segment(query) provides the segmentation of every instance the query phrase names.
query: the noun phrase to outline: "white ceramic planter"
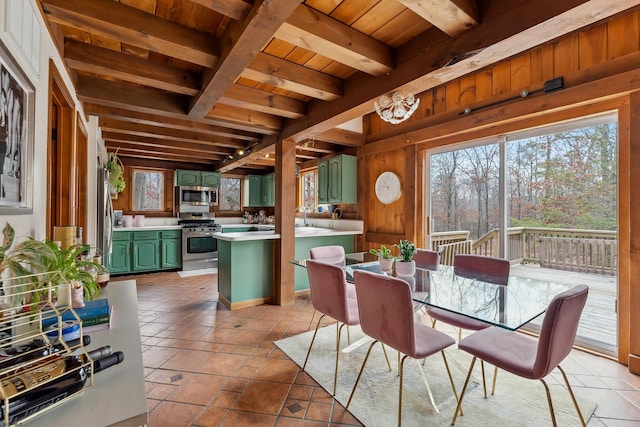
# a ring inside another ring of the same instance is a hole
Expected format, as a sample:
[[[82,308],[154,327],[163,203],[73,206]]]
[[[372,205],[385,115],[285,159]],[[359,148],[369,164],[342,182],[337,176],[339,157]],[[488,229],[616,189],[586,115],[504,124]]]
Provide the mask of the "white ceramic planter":
[[[394,261],[394,258],[390,258],[386,259],[381,257],[378,258],[380,265],[380,270],[384,272],[388,272],[392,270]]]
[[[395,264],[396,274],[399,276],[413,276],[415,273],[415,261],[406,262],[398,260]]]

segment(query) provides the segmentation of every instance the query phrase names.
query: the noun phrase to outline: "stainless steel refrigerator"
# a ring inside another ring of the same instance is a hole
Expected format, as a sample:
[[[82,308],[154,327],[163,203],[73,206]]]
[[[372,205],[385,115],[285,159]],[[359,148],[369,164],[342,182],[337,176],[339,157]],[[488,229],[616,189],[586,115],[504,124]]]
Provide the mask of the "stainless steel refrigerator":
[[[97,205],[96,246],[101,251],[103,258],[103,265],[109,269],[112,244],[113,222],[113,208],[109,188],[109,171],[104,167],[98,165],[97,176]]]

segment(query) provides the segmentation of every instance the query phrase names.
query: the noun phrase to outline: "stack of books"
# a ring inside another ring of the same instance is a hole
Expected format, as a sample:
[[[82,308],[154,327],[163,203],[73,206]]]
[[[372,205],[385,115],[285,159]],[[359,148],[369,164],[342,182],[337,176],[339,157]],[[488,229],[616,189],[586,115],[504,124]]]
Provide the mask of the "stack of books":
[[[83,331],[87,332],[91,330],[108,328],[111,320],[112,307],[107,298],[102,298],[90,301],[85,301],[85,306],[81,308],[74,308],[75,312],[82,322]],[[42,324],[43,331],[58,321],[57,316],[51,316],[43,313]],[[62,315],[62,321],[75,321],[76,319],[71,311],[67,310]]]

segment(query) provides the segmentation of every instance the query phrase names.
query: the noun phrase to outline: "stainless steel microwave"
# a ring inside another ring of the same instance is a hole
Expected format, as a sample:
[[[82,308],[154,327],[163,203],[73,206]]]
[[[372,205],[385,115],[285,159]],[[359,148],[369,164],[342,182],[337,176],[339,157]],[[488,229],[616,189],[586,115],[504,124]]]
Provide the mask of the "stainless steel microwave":
[[[188,206],[214,206],[218,205],[218,187],[186,186],[177,186],[177,199],[179,205]]]

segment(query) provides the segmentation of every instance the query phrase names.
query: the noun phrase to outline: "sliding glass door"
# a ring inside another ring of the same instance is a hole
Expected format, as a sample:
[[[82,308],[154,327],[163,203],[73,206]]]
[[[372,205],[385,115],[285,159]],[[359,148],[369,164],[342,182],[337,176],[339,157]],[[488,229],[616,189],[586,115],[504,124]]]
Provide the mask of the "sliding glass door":
[[[441,148],[427,152],[427,181],[425,198],[431,222],[431,233],[425,245],[440,251],[443,264],[450,264],[456,253],[473,253],[510,259],[512,274],[537,280],[559,282],[571,285],[586,283],[590,286],[590,297],[581,322],[578,340],[581,344],[605,353],[615,353],[616,341],[617,205],[617,126],[615,114],[606,114],[574,121],[532,129],[490,139]]]

